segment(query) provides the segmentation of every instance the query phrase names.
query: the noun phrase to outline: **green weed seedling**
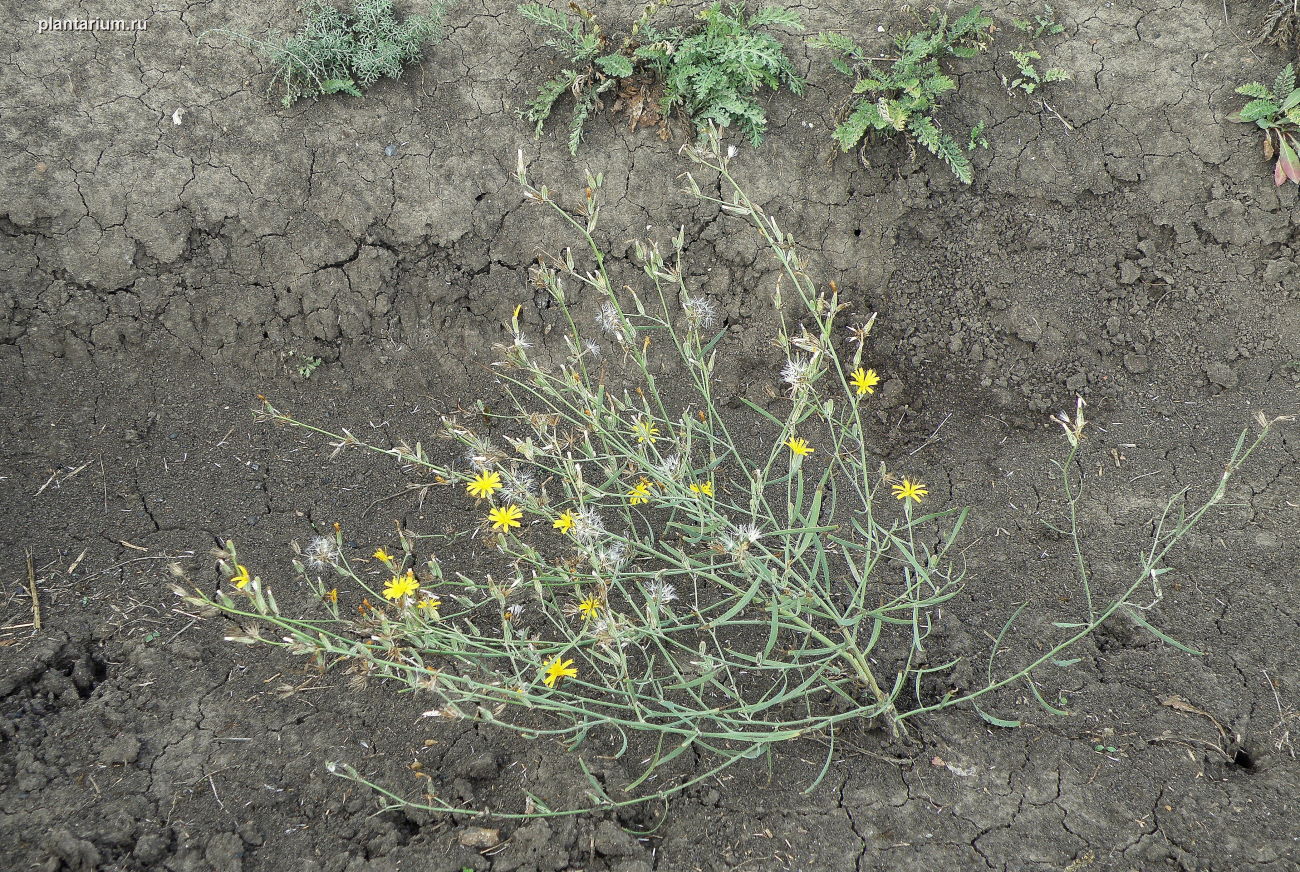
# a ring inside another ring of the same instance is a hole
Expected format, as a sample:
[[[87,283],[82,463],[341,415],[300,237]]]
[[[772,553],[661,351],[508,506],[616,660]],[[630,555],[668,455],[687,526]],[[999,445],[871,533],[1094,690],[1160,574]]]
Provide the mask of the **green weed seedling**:
[[[324,364],[323,358],[316,356],[311,356],[295,350],[290,350],[281,354],[281,360],[291,371],[303,379],[310,379],[318,368]]]
[[[1058,35],[1064,32],[1064,26],[1055,21],[1053,7],[1045,4],[1043,8],[1044,14],[1035,14],[1031,18],[1013,19],[1012,24],[1017,30],[1025,34],[1029,40],[1034,41],[1044,37]]]
[[[356,0],[351,12],[345,12],[323,0],[306,0],[299,8],[304,20],[299,32],[291,36],[259,40],[238,32],[221,29],[210,31],[232,37],[253,46],[272,62],[275,68],[267,91],[280,87],[283,91],[281,102],[287,108],[300,99],[341,93],[361,98],[363,90],[384,77],[399,78],[403,68],[417,60],[428,41],[442,39],[444,6],[435,5],[426,13],[398,19],[394,13],[392,0]]]
[[[1236,93],[1253,98],[1239,111],[1229,116],[1230,120],[1240,123],[1254,123],[1264,131],[1263,149],[1266,160],[1274,160],[1274,182],[1278,187],[1288,180],[1300,185],[1300,88],[1297,88],[1294,66],[1289,63],[1276,78],[1271,88],[1259,82],[1248,83],[1236,89]]]
[[[522,16],[548,30],[547,44],[563,56],[565,67],[543,85],[521,114],[534,124],[537,137],[564,94],[570,94],[574,102],[569,128],[569,151],[575,155],[584,135],[584,128],[593,111],[602,107],[607,94],[614,98],[614,109],[627,111],[633,126],[659,124],[663,138],[667,138],[666,120],[675,113],[683,114],[701,137],[711,123],[737,129],[757,146],[767,125],[765,110],[754,97],[763,86],[801,93],[804,84],[777,38],[759,29],[776,26],[802,29],[797,14],[781,7],[767,7],[748,18],[742,4],[724,7],[718,2],[700,13],[700,23],[692,27],[662,30],[652,25],[652,18],[671,0],[659,0],[647,6],[624,39],[615,43],[592,12],[572,2],[568,14],[535,2],[517,7]]]
[[[640,60],[636,51],[641,46],[642,32],[656,13],[671,0],[658,0],[647,5],[627,36],[615,45],[592,12],[576,3],[570,3],[568,14],[538,3],[525,3],[516,7],[520,15],[547,30],[545,43],[564,57],[565,67],[542,85],[536,96],[527,102],[521,116],[535,125],[535,134],[538,138],[560,98],[567,93],[573,97],[573,111],[570,119],[568,144],[571,154],[575,154],[583,138],[585,124],[593,111],[603,106],[602,97],[633,78]],[[632,111],[634,127],[642,114],[638,111]]]
[[[1043,59],[1039,51],[1031,49],[1009,51],[1010,55],[1016,63],[1020,75],[1010,80],[1007,84],[1008,89],[1019,89],[1028,94],[1033,94],[1038,87],[1048,83],[1068,80],[1070,76],[1068,72],[1059,68],[1051,68],[1040,71],[1035,64]]]
[[[961,146],[942,127],[935,115],[943,96],[957,89],[957,81],[944,70],[944,62],[952,58],[971,58],[988,47],[994,22],[977,6],[951,22],[944,13],[934,15],[923,30],[895,36],[896,56],[878,57],[843,34],[822,33],[813,39],[814,45],[831,49],[834,68],[855,81],[846,114],[831,135],[844,152],[857,148],[865,164],[863,152],[873,136],[904,136],[913,152],[917,144],[941,159],[961,182],[969,184],[973,177],[972,167]],[[980,136],[972,132],[972,143]]]
[[[309,379],[314,373],[323,363],[322,357],[310,357],[305,359],[303,363],[298,366],[297,370],[299,375],[304,379]]]
[[[1070,74],[1065,69],[1057,68],[1038,69],[1043,55],[1031,45],[1045,37],[1059,35],[1064,31],[1064,26],[1054,21],[1054,11],[1050,5],[1043,5],[1044,14],[1036,14],[1031,18],[1013,19],[1012,26],[1024,35],[1020,48],[1008,52],[1017,67],[1018,75],[1013,77],[1001,76],[1004,86],[1010,92],[1018,90],[1031,95],[1042,85],[1070,79]]]
[[[772,35],[758,29],[778,26],[798,31],[804,29],[796,12],[779,6],[765,7],[748,19],[741,3],[725,8],[717,2],[700,14],[704,26],[686,35],[679,29],[668,32],[652,31],[650,42],[638,51],[662,83],[663,92],[659,110],[665,118],[675,111],[686,114],[698,137],[705,138],[711,124],[738,130],[755,146],[760,143],[767,124],[766,111],[754,97],[763,86],[778,90],[783,86],[798,95],[803,93],[804,82],[797,74],[781,43]]]
[[[1264,18],[1262,32],[1256,42],[1300,49],[1300,4],[1295,0],[1272,0]]]

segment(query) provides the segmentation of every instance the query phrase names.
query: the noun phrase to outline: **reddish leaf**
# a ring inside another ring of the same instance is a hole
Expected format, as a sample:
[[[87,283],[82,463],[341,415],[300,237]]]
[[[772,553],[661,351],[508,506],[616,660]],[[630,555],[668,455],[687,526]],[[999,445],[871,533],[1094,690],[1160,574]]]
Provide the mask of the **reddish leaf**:
[[[1281,160],[1279,159],[1274,168],[1274,178],[1275,186],[1280,186],[1285,183],[1286,179]]]
[[[1280,134],[1279,139],[1280,156],[1278,162],[1286,178],[1295,183],[1300,185],[1300,157],[1288,136]]]

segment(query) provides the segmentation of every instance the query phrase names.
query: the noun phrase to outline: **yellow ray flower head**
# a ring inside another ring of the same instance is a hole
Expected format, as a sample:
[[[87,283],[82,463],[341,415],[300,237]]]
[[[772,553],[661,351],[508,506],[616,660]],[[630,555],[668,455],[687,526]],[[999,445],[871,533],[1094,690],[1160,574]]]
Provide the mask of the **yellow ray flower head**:
[[[442,603],[440,599],[433,595],[429,595],[417,602],[417,608],[431,610],[435,612],[439,609]]]
[[[594,616],[601,607],[600,601],[594,597],[588,597],[578,604],[578,612],[584,620],[588,619]]]
[[[919,504],[928,493],[924,483],[905,477],[901,483],[892,485],[892,490],[897,499],[914,501]]]
[[[557,656],[546,665],[543,681],[546,686],[554,687],[559,679],[565,677],[576,677],[578,673],[577,669],[573,667],[573,659],[564,660]]]
[[[414,575],[413,571],[409,570],[402,575],[392,578],[387,584],[383,592],[385,598],[392,601],[396,601],[414,593],[419,590],[419,584]]]
[[[384,548],[380,547],[373,553],[372,557],[386,563],[390,562],[394,559]]]
[[[499,473],[495,471],[483,471],[468,482],[466,488],[468,493],[476,498],[486,498],[491,496],[494,492],[502,487],[502,483]]]
[[[659,429],[651,420],[640,420],[632,426],[632,432],[640,443],[649,443],[653,444],[660,433]]]
[[[503,507],[494,507],[489,511],[487,519],[491,524],[492,528],[504,532],[508,532],[513,528],[521,526],[522,510],[514,504]]]
[[[575,514],[571,511],[565,511],[554,521],[552,525],[554,529],[558,530],[563,534],[568,534],[574,526],[577,519]]]
[[[242,589],[250,583],[251,579],[249,571],[246,566],[237,563],[237,570],[230,580],[237,589]]]
[[[689,485],[689,490],[696,494],[710,497],[714,496],[713,484],[710,480],[699,484],[693,483]]]
[[[789,448],[793,454],[801,457],[811,455],[816,450],[810,446],[806,440],[797,437],[793,437],[783,444]]]
[[[880,384],[880,378],[874,369],[868,369],[858,368],[851,374],[850,381],[856,387],[858,395],[867,394],[874,394],[876,385]]]
[[[648,503],[650,498],[651,481],[643,478],[628,492],[629,501],[631,505],[636,505]]]

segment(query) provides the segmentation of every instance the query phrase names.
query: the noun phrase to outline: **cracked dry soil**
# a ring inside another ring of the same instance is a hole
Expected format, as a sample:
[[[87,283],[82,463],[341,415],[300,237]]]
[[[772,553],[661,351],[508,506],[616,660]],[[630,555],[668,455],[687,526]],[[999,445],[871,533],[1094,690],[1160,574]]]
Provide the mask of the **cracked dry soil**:
[[[1234,482],[1229,499],[1175,554],[1153,619],[1205,654],[1193,657],[1119,625],[1078,647],[1079,664],[1050,678],[1070,698],[1072,715],[1057,718],[1012,695],[998,702],[1027,721],[1020,730],[996,730],[965,709],[926,719],[906,744],[866,729],[841,736],[829,778],[805,795],[825,749],[814,739],[688,792],[669,807],[511,824],[415,813],[375,813],[375,797],[325,774],[324,760],[341,759],[412,796],[427,788],[476,806],[517,807],[522,790],[576,803],[582,787],[571,755],[481,727],[420,718],[421,699],[313,672],[279,652],[224,643],[222,621],[187,615],[166,586],[173,559],[207,585],[217,581],[208,549],[230,537],[266,578],[288,569],[287,545],[339,521],[357,548],[390,541],[393,521],[431,533],[463,522],[461,507],[411,492],[400,470],[354,453],[329,462],[322,443],[250,420],[256,393],[335,428],[429,442],[440,413],[497,391],[485,366],[515,304],[540,343],[556,315],[526,276],[535,253],[574,241],[523,202],[509,174],[521,148],[533,177],[563,192],[589,167],[607,178],[604,239],[620,253],[634,236],[666,236],[685,223],[691,279],[727,316],[724,382],[729,398],[775,404],[770,294],[777,274],[749,234],[681,193],[675,145],[600,117],[577,161],[552,136],[535,143],[513,113],[550,60],[508,4],[462,3],[423,64],[359,101],[334,99],[282,111],[264,99],[257,60],[199,32],[291,27],[292,3],[111,0],[84,14],[149,19],[144,33],[35,33],[38,19],[71,15],[71,7],[8,0],[0,63],[2,453],[4,605],[0,644],[0,869],[348,872],[506,870],[1300,870],[1300,713],[1297,433],[1282,429]],[[1225,122],[1237,83],[1273,75],[1285,53],[1249,45],[1265,4],[1118,0],[1058,5],[1067,30],[1049,56],[1075,77],[1053,91],[1053,105],[1073,129],[996,84],[1004,47],[967,63],[951,123],[990,122],[973,188],[961,188],[932,163],[882,146],[868,169],[828,149],[827,130],[841,94],[824,58],[791,43],[811,82],[807,99],[770,101],[771,133],[761,151],[742,149],[736,171],[860,311],[882,313],[868,355],[887,380],[877,398],[880,455],[928,482],[936,503],[970,505],[964,595],[946,607],[933,645],[980,660],[1015,605],[1030,600],[1023,628],[1030,649],[1077,600],[1068,547],[1045,526],[1064,510],[1053,466],[1063,440],[1044,414],[1085,396],[1095,425],[1083,453],[1085,546],[1099,585],[1117,585],[1134,567],[1165,497],[1187,485],[1202,493],[1256,413],[1296,413],[1300,350],[1297,187],[1273,188],[1251,132]],[[866,37],[904,20],[900,6],[841,2],[800,8],[810,29],[839,28]],[[34,630],[24,551],[32,550],[43,625]],[[599,776],[617,785],[633,764],[597,759]],[[311,356],[325,361],[309,380],[294,373]],[[615,22],[634,14],[625,2],[603,10]],[[1025,9],[995,4],[1002,20]]]

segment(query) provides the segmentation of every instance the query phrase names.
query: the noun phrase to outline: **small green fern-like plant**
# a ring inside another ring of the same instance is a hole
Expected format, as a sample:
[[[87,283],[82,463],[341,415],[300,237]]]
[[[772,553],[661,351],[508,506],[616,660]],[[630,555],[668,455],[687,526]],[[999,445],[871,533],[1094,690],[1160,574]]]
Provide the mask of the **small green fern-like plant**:
[[[664,85],[659,111],[666,117],[677,110],[685,114],[700,139],[707,137],[711,124],[738,130],[757,147],[767,126],[766,112],[755,96],[764,86],[777,90],[784,87],[798,95],[803,93],[804,83],[777,37],[759,29],[773,27],[803,30],[803,26],[796,11],[777,6],[765,7],[748,18],[742,3],[724,8],[721,3],[715,3],[699,14],[704,26],[686,35],[680,28],[665,32],[648,30],[646,45],[637,50],[637,57],[645,60]]]
[[[1272,0],[1265,16],[1261,35],[1256,39],[1256,43],[1265,43],[1283,47],[1291,46],[1300,52],[1300,4],[1295,0]]]
[[[576,154],[592,111],[602,108],[607,95],[614,98],[614,110],[625,109],[633,124],[659,124],[663,138],[668,138],[666,121],[675,111],[685,116],[699,136],[704,137],[711,124],[738,129],[757,146],[768,122],[756,95],[762,87],[787,88],[800,95],[804,84],[777,38],[759,29],[777,26],[802,29],[797,13],[781,7],[768,7],[747,18],[743,5],[714,4],[700,14],[701,23],[691,28],[658,29],[651,22],[655,14],[672,0],[656,0],[646,7],[624,40],[613,41],[592,12],[572,2],[567,13],[533,2],[518,6],[521,16],[547,29],[546,43],[565,57],[565,67],[543,85],[520,114],[533,123],[538,136],[566,92],[574,98],[568,142],[571,153]]]
[[[1008,52],[1018,70],[1018,76],[1002,76],[1003,85],[1010,92],[1018,89],[1031,95],[1042,85],[1071,79],[1067,70],[1054,67],[1040,70],[1042,55],[1032,44],[1047,37],[1064,33],[1064,26],[1055,21],[1055,11],[1045,3],[1042,14],[1035,14],[1030,18],[1013,19],[1012,26],[1023,35],[1020,48]]]
[[[1058,35],[1064,32],[1064,26],[1055,20],[1055,11],[1049,4],[1044,4],[1043,14],[1035,14],[1030,18],[1013,19],[1012,24],[1015,29],[1026,35],[1027,40],[1035,41],[1045,37]]]
[[[1019,75],[1006,82],[1009,91],[1018,89],[1032,95],[1038,87],[1049,83],[1068,80],[1071,74],[1060,68],[1049,68],[1045,70],[1039,70],[1036,64],[1042,60],[1041,52],[1033,49],[1010,50],[1008,53],[1016,63]]]
[[[537,3],[524,3],[517,7],[519,15],[546,29],[545,43],[565,58],[566,66],[542,85],[535,97],[526,103],[522,116],[533,123],[538,138],[561,97],[567,93],[573,97],[573,109],[569,125],[568,146],[574,155],[583,139],[585,125],[592,112],[603,106],[602,97],[617,88],[620,82],[633,76],[639,59],[637,53],[642,34],[655,14],[671,0],[656,0],[644,8],[643,13],[623,40],[615,45],[592,12],[576,3],[570,3],[568,13]]]
[[[864,150],[874,136],[903,136],[914,153],[917,144],[941,159],[961,182],[968,184],[973,180],[973,169],[960,144],[940,126],[934,115],[944,94],[957,90],[956,80],[945,72],[942,63],[951,58],[970,58],[988,47],[994,22],[977,6],[951,22],[945,14],[935,14],[921,31],[895,36],[896,57],[878,58],[844,34],[820,33],[812,44],[832,50],[832,64],[843,74],[856,79],[844,116],[831,135],[844,152],[856,148],[865,163]]]
[[[399,20],[394,13],[392,0],[356,0],[351,12],[345,12],[323,0],[306,0],[299,8],[305,22],[294,35],[259,40],[238,32],[221,29],[210,32],[229,36],[253,46],[271,61],[275,68],[268,90],[282,89],[282,105],[289,107],[300,99],[341,93],[362,97],[362,90],[384,77],[398,78],[405,67],[418,59],[427,43],[442,38],[444,8],[439,2],[427,12]]]
[[[1252,98],[1240,111],[1229,116],[1230,120],[1241,123],[1254,123],[1264,131],[1264,152],[1266,160],[1274,160],[1274,182],[1278,187],[1288,180],[1300,185],[1300,89],[1297,84],[1294,66],[1289,63],[1276,78],[1271,88],[1259,82],[1248,83],[1236,89],[1236,93]]]

